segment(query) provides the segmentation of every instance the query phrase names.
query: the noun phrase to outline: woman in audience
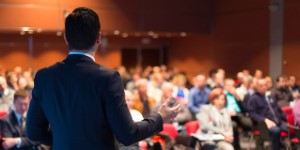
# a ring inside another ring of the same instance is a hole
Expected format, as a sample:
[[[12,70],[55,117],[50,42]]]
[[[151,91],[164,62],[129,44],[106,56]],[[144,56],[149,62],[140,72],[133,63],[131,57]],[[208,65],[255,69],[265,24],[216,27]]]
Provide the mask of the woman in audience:
[[[200,127],[199,131],[200,133],[221,134],[224,136],[224,140],[219,141],[209,142],[207,143],[215,146],[209,146],[209,148],[215,149],[215,147],[219,150],[232,150],[234,149],[232,143],[234,138],[233,137],[233,129],[229,112],[225,107],[226,99],[225,95],[222,89],[221,88],[217,88],[213,90],[212,90],[208,97],[210,101],[210,104],[203,106],[200,111],[199,115]]]

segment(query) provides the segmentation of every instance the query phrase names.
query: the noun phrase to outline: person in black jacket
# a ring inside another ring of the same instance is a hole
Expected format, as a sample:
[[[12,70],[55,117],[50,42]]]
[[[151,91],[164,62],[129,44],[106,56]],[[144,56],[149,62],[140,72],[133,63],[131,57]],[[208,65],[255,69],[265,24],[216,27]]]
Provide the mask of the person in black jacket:
[[[26,137],[25,132],[25,112],[27,111],[29,103],[29,95],[27,91],[23,90],[17,90],[14,95],[14,99],[13,103],[15,110],[13,111],[5,117],[0,120],[1,133],[3,138],[3,142],[2,144],[3,148],[13,150],[27,150],[36,149],[38,145],[36,142],[31,141]]]
[[[35,86],[32,92],[32,97],[28,112],[26,132],[29,139],[38,141],[45,144],[52,145],[53,150],[95,150],[104,149],[111,150],[118,149],[117,140],[125,145],[129,145],[153,135],[161,131],[163,126],[163,121],[167,121],[174,118],[180,109],[179,105],[172,108],[167,107],[167,102],[161,106],[157,113],[151,115],[142,121],[134,123],[132,119],[124,98],[124,91],[121,79],[119,73],[104,67],[95,63],[94,57],[101,40],[100,23],[97,13],[88,8],[78,7],[66,18],[65,25],[65,40],[70,50],[69,54],[66,59],[51,66],[42,69],[37,72],[34,83]]]

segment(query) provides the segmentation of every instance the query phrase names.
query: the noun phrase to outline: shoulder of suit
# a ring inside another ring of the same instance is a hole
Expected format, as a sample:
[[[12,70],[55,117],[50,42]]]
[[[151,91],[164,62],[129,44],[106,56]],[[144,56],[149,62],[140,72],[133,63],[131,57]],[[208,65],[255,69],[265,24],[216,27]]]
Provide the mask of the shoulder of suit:
[[[95,69],[99,69],[99,70],[103,75],[107,75],[110,76],[116,73],[118,71],[111,69],[110,69],[106,67],[96,63],[94,63],[92,68]],[[51,71],[53,68],[54,70],[62,64],[64,64],[64,62],[62,61],[60,62],[58,62],[50,66],[45,67],[39,70],[38,71],[36,75],[41,74],[48,74],[50,70]]]

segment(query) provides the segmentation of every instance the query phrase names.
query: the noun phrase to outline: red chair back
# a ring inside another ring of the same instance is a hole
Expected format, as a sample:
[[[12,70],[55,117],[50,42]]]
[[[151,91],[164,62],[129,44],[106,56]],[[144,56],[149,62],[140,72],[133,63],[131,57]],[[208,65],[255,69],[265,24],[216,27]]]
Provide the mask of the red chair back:
[[[160,133],[169,135],[172,139],[175,139],[178,133],[178,132],[174,125],[172,124],[165,124],[167,123],[163,124],[163,131],[160,132]]]
[[[7,112],[5,111],[1,111],[0,114],[0,119],[6,116],[7,114]]]
[[[186,131],[190,136],[192,133],[196,133],[199,128],[199,121],[190,121],[186,123],[185,126]]]
[[[289,106],[283,106],[285,107],[281,107],[281,109],[286,115],[293,114],[293,108]]]
[[[288,115],[287,116],[287,122],[291,125],[295,125],[294,120],[294,114],[292,113]],[[295,134],[295,129],[294,128],[290,128],[290,132],[291,134]]]

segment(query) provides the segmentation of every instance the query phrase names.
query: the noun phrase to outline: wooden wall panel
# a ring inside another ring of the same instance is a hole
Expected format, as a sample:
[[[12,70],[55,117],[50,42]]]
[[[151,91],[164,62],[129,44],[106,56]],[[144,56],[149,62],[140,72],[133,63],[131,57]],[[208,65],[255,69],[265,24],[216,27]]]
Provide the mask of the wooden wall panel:
[[[299,16],[300,10],[300,2],[296,0],[293,0],[289,1],[284,1],[284,33],[283,54],[283,63],[284,61],[283,68],[283,73],[287,75],[293,75],[297,77],[298,79],[298,83],[300,83],[300,68],[299,64],[300,50],[300,32],[299,28],[300,24]]]
[[[253,71],[256,69],[261,69],[264,73],[268,74],[269,70],[269,18],[268,3],[260,1],[242,1],[234,0],[226,1],[216,0],[215,3],[215,30],[213,34],[214,40],[214,47],[216,59],[222,62],[224,68],[229,76],[234,77],[237,72],[246,69]],[[216,53],[221,53],[224,55],[219,55]]]
[[[19,27],[26,27],[41,28],[44,30],[52,30],[50,31],[62,30],[64,26],[64,18],[65,12],[70,13],[75,8],[81,6],[92,8],[98,13],[101,19],[104,31],[120,30],[124,32],[135,31],[151,31],[186,32],[207,33],[209,28],[209,0],[192,0],[188,2],[168,0],[169,1],[162,1],[158,0],[146,1],[134,0],[130,2],[119,0],[91,0],[87,1],[81,0],[63,0],[59,1],[33,0],[29,2],[24,0],[14,0],[10,1],[6,0],[2,0],[0,3],[0,15],[1,19],[0,24],[0,30],[20,30]]]

